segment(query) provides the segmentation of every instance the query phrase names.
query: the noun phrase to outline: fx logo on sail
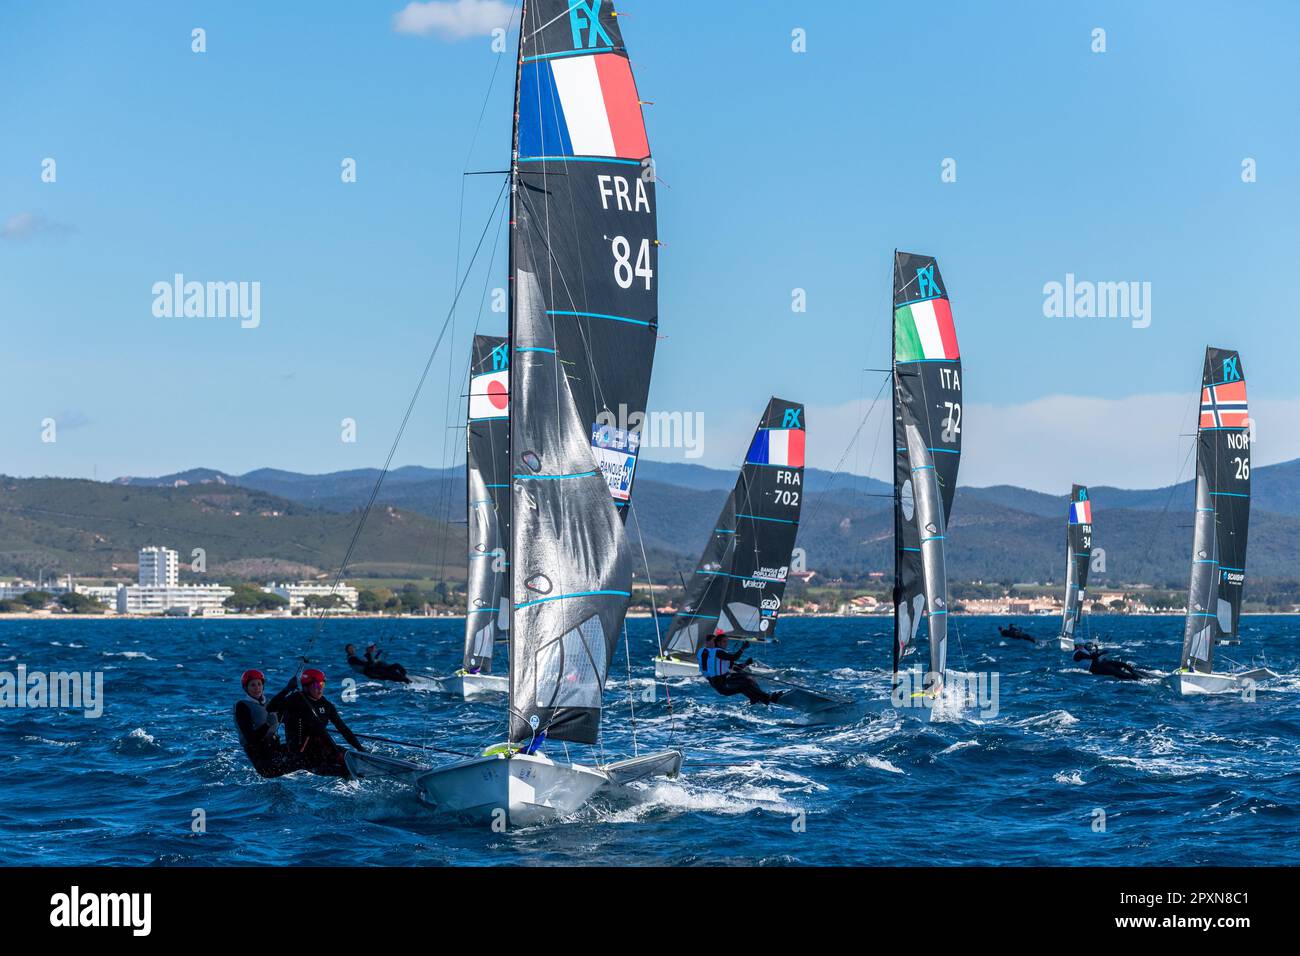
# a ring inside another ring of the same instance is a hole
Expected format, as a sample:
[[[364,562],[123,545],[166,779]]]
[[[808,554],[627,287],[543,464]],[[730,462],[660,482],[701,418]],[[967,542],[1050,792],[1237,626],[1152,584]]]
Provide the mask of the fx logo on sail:
[[[492,365],[494,372],[500,371],[508,369],[508,349],[505,343],[494,348],[491,353]]]
[[[801,409],[795,408],[789,408],[784,410],[782,429],[800,429],[803,427],[801,423]]]
[[[1223,381],[1226,383],[1241,380],[1241,374],[1239,368],[1239,356],[1235,356],[1223,360]]]
[[[942,296],[943,292],[934,278],[935,265],[933,263],[917,270],[916,276],[918,285],[918,293],[921,298],[926,298]]]
[[[594,49],[603,45],[612,49],[614,45],[612,40],[599,21],[600,0],[574,0],[569,9],[574,49]],[[583,37],[583,33],[587,34],[586,43]]]

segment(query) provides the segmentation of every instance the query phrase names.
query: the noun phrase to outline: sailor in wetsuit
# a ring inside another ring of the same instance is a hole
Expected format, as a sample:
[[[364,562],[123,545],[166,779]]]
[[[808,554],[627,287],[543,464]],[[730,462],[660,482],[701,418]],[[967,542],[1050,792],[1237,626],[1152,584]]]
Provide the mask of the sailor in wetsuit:
[[[769,704],[776,702],[783,696],[784,690],[770,694],[764,691],[745,670],[750,662],[740,662],[739,658],[745,653],[744,647],[735,652],[727,652],[729,638],[719,627],[712,637],[708,637],[697,655],[700,670],[714,690],[723,696],[745,695],[752,706],[756,703]]]
[[[411,683],[402,665],[394,663],[385,663],[380,660],[384,651],[377,650],[377,645],[373,643],[368,645],[365,653],[366,669],[366,675],[376,679],[405,683]]]
[[[268,703],[264,697],[265,675],[256,669],[245,671],[241,678],[244,695],[234,706],[234,717],[244,749],[254,768],[260,776],[267,778],[279,777],[303,768],[303,764],[279,739],[279,718],[273,705],[280,699]]]
[[[320,670],[312,668],[303,671],[301,677],[301,690],[295,690],[292,682],[272,701],[272,705],[277,705],[284,729],[288,749],[301,760],[304,768],[318,775],[347,776],[348,772],[343,759],[344,751],[335,743],[328,730],[328,725],[333,724],[355,750],[364,752],[364,748],[357,737],[342,720],[335,705],[322,695],[326,677]]]
[[[1008,626],[1003,626],[999,627],[999,632],[1002,636],[1013,639],[1025,640],[1031,643],[1036,643],[1035,639],[1013,622]]]
[[[1100,676],[1108,676],[1123,680],[1141,680],[1146,676],[1130,663],[1105,657],[1106,651],[1099,648],[1094,642],[1076,646],[1073,658],[1076,662],[1090,660],[1090,673]]]

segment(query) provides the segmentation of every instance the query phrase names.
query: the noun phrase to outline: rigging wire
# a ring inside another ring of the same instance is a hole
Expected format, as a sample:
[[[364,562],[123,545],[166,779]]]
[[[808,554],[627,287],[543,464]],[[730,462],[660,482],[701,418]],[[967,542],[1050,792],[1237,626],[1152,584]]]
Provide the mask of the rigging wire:
[[[461,281],[437,339],[427,359],[385,460],[357,524],[332,585],[332,590],[337,590],[346,572],[349,562],[376,501],[417,402],[448,329],[457,303],[462,293],[469,274],[468,269],[465,278]],[[503,184],[488,222],[480,236],[471,260],[470,269],[477,258],[502,198],[507,191]],[[305,661],[320,635],[328,609],[323,607],[316,620],[316,625],[304,655]]]

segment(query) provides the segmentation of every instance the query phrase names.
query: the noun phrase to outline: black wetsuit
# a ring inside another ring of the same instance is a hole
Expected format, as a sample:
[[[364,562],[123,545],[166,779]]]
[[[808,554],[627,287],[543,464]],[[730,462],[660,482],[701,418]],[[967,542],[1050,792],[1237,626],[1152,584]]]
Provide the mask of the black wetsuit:
[[[375,679],[406,683],[412,683],[407,676],[404,668],[401,664],[380,662],[383,651],[373,654],[367,649],[364,665],[364,672],[367,676]],[[352,664],[352,658],[349,658],[349,663]]]
[[[1141,680],[1145,676],[1130,663],[1105,657],[1106,651],[1098,649],[1092,645],[1077,646],[1074,655],[1075,662],[1090,661],[1090,673],[1100,676],[1107,676],[1122,680]]]
[[[777,697],[766,692],[736,663],[745,651],[743,646],[739,651],[729,653],[716,648],[703,648],[700,653],[701,670],[711,687],[722,696],[744,695],[752,703],[771,704]],[[726,662],[725,666],[720,662]]]
[[[324,697],[314,701],[300,690],[295,690],[292,685],[280,693],[271,703],[279,702],[288,750],[300,760],[305,768],[316,774],[331,776],[348,776],[343,760],[343,750],[335,743],[328,730],[328,725],[333,724],[355,750],[364,751],[361,742],[342,720],[334,704]]]
[[[1032,643],[1036,643],[1035,639],[1015,625],[1007,627],[1000,627],[999,630],[1003,637],[1022,640]]]
[[[257,773],[264,778],[279,777],[303,768],[303,763],[280,741],[278,736],[279,720],[264,697],[254,698],[247,695],[234,706],[234,716],[244,750]]]

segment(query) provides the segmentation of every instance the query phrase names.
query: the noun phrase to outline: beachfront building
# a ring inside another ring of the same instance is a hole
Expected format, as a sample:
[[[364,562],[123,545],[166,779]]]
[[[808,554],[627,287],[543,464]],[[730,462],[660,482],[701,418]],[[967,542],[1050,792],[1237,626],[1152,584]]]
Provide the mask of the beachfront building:
[[[299,582],[295,584],[268,584],[266,590],[288,600],[291,612],[303,609],[307,597],[326,597],[332,594],[341,598],[345,605],[338,610],[355,610],[358,602],[358,590],[354,587],[341,583],[337,586],[320,582]]]
[[[149,546],[139,549],[138,574],[138,582],[141,587],[166,588],[176,588],[179,583],[179,565],[178,554],[175,550],[156,546]]]
[[[224,601],[233,595],[233,589],[217,584],[203,585],[179,585],[174,587],[133,585],[120,588],[117,593],[117,609],[119,613],[144,615],[197,616],[221,615],[225,613]]]

